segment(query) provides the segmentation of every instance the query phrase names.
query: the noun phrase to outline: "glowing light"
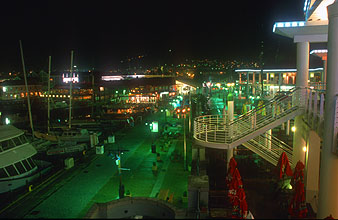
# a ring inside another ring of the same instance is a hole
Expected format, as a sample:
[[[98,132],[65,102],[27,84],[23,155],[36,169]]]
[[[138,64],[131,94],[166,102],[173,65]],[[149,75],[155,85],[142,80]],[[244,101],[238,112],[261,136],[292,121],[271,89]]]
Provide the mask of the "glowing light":
[[[72,81],[74,83],[78,83],[79,81],[79,77],[78,73],[75,77],[75,75],[73,72],[73,77],[69,77],[68,73],[67,75],[66,73],[66,77],[64,73],[62,76],[64,84],[65,83],[71,82]]]
[[[305,146],[302,148],[304,152],[307,152],[307,147]]]
[[[296,131],[296,127],[294,125],[292,128],[291,126],[291,131],[294,132]]]
[[[6,125],[10,124],[10,119],[6,118],[5,117],[5,121]]]
[[[276,22],[273,26],[273,32],[275,32],[276,28],[282,28],[286,27],[284,28],[293,27],[301,27],[305,26],[305,21],[292,21],[290,22]]]
[[[328,51],[327,49],[323,49],[319,50],[313,50],[309,53],[312,54],[325,53],[329,52]]]
[[[3,92],[6,92],[7,91],[7,87],[3,87]]]

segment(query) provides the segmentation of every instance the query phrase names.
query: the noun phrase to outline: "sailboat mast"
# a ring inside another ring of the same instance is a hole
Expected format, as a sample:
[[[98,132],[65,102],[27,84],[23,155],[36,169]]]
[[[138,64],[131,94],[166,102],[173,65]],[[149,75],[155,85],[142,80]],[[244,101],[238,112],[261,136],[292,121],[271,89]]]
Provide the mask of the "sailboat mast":
[[[50,132],[50,83],[51,67],[51,56],[49,56],[49,60],[48,73],[48,93],[47,98],[48,96],[47,100],[48,106],[48,116],[47,121],[48,125],[47,123],[48,135]]]
[[[28,88],[27,78],[26,75],[26,71],[24,62],[23,51],[21,40],[19,40],[21,56],[22,63],[24,76],[25,85],[26,89],[27,99],[28,110],[29,114],[30,124],[32,132],[33,140],[34,138],[34,131],[32,117],[31,111],[30,98],[30,94]]]
[[[75,51],[71,50],[71,60],[70,75],[70,97],[69,112],[69,128],[71,128],[71,124],[72,110],[72,92],[73,76],[73,52]]]

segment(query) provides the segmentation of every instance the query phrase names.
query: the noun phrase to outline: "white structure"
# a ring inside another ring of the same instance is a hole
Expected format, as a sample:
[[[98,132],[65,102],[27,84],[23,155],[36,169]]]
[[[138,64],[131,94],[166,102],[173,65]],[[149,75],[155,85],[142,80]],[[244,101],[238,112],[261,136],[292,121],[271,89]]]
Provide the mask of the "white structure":
[[[320,163],[320,180],[315,180],[316,175],[311,175],[311,172],[307,172],[309,182],[317,182],[319,190],[318,208],[317,213],[317,218],[324,218],[330,215],[338,219],[338,188],[337,184],[338,180],[338,158],[336,154],[337,142],[337,134],[335,121],[336,117],[336,100],[338,92],[338,26],[338,2],[333,0],[305,0],[304,9],[305,17],[305,21],[289,22],[278,22],[274,24],[273,32],[294,39],[294,42],[297,43],[297,69],[298,71],[296,85],[298,87],[307,87],[307,83],[309,60],[309,44],[319,42],[328,42],[327,69],[326,91],[325,102],[324,127],[324,135],[322,149],[319,160],[312,161],[312,166]],[[298,129],[295,133],[295,140],[293,148],[294,156],[293,161],[303,160],[304,156],[301,150],[302,146],[306,144],[301,136],[302,129]],[[295,123],[296,127],[301,128],[300,118],[296,118]]]

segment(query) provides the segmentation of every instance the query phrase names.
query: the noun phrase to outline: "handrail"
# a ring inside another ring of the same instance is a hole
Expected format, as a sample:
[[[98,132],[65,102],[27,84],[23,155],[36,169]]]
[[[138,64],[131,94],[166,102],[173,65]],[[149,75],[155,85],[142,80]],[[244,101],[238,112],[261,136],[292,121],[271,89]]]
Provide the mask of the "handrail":
[[[308,88],[297,88],[291,90],[285,94],[274,98],[262,105],[233,120],[230,121],[226,114],[224,115],[206,115],[195,118],[194,123],[194,138],[201,141],[207,142],[232,144],[232,142],[236,141],[265,126],[299,109],[302,110],[306,108],[306,101],[305,97],[307,93]]]

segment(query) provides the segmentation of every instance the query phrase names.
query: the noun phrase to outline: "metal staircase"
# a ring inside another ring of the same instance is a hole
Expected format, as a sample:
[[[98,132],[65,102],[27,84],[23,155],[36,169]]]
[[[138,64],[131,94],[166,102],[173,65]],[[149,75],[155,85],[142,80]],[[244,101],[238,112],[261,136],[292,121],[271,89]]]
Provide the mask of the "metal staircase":
[[[259,151],[262,147],[257,147],[259,142],[255,138],[262,135],[267,131],[294,117],[303,113],[305,109],[307,97],[307,89],[296,88],[298,89],[292,90],[285,94],[279,95],[270,100],[267,101],[262,105],[231,121],[228,119],[226,115],[206,115],[195,118],[194,123],[194,138],[196,143],[202,146],[221,149],[227,149],[232,148],[250,141],[250,142],[245,145],[257,146],[254,151]],[[270,157],[273,158],[273,154],[266,157]]]
[[[288,158],[292,159],[292,151],[293,151],[292,147],[275,137],[267,134],[267,133],[263,134],[256,137],[247,142],[242,144],[244,146],[250,150],[254,152],[260,156],[264,159],[269,162],[275,166],[277,166],[278,162],[279,159],[282,153],[285,152]],[[292,160],[289,160],[290,165],[292,165]]]

